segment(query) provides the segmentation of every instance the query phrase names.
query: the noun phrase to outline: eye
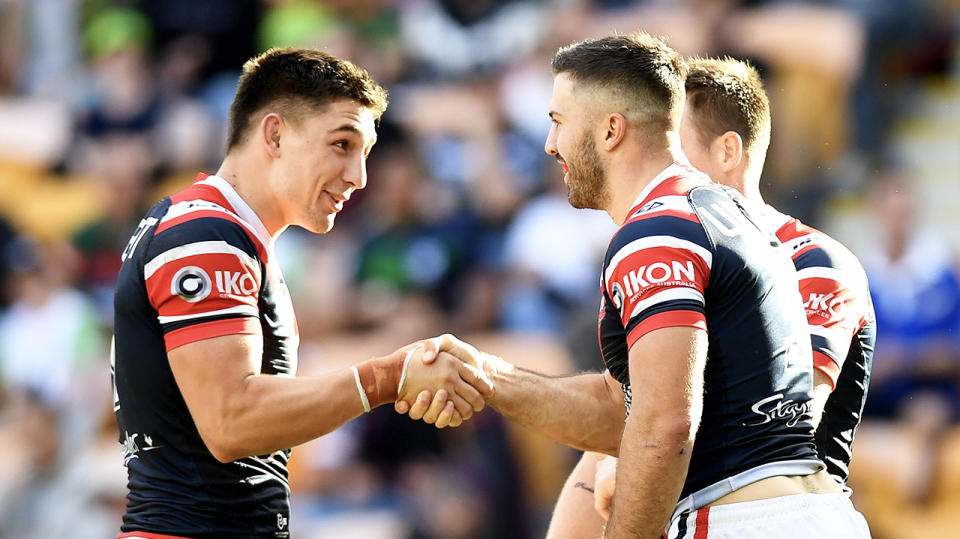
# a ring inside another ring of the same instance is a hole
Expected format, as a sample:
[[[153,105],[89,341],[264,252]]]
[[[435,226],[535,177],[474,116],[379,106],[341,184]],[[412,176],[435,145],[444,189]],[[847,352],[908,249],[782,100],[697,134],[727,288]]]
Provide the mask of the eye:
[[[334,141],[333,145],[340,149],[344,150],[348,150],[350,146],[350,142],[347,140],[339,140],[335,142]]]

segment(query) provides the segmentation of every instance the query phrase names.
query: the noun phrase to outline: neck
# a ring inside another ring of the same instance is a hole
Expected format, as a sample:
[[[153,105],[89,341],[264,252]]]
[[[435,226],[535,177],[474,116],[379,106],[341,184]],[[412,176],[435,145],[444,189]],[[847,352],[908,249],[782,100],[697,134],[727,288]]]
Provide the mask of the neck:
[[[745,196],[748,201],[760,205],[764,204],[762,196],[759,189],[759,177],[756,177],[748,171],[740,170],[726,178],[721,182],[725,185],[735,189]]]
[[[270,190],[269,174],[262,174],[262,171],[269,170],[265,163],[260,162],[256,157],[248,155],[241,149],[227,154],[216,174],[227,181],[260,219],[273,240],[287,227],[275,198]]]
[[[608,184],[610,188],[610,201],[605,209],[616,225],[623,225],[638,196],[661,171],[676,161],[685,162],[686,158],[680,149],[679,138],[672,132],[667,134],[671,143],[667,148],[652,151],[647,148],[637,147],[626,149],[621,159],[611,163],[608,169]]]

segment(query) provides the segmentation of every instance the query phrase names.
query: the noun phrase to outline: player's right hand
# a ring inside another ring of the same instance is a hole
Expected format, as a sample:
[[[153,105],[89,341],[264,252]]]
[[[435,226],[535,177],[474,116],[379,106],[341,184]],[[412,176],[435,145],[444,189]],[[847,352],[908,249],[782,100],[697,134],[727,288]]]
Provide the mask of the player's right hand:
[[[451,334],[445,334],[440,336],[419,342],[424,348],[422,359],[424,363],[432,363],[440,354],[445,353],[455,356],[464,362],[476,368],[483,378],[492,386],[491,375],[499,371],[512,366],[496,356],[482,352],[472,345],[455,337]],[[435,395],[429,391],[422,391],[412,403],[405,400],[398,400],[395,404],[395,410],[401,414],[409,412],[411,417],[416,419],[422,417],[431,420],[437,416],[437,427],[442,426],[445,416],[444,407],[450,404],[445,403],[440,395]]]
[[[423,420],[440,428],[447,426],[458,426],[462,421],[470,418],[474,412],[482,410],[485,404],[485,399],[493,394],[493,384],[481,371],[448,353],[442,352],[429,361],[423,361],[424,349],[417,348],[409,352],[411,356],[406,366],[406,373],[395,406],[398,412],[403,413],[409,408],[411,418]]]

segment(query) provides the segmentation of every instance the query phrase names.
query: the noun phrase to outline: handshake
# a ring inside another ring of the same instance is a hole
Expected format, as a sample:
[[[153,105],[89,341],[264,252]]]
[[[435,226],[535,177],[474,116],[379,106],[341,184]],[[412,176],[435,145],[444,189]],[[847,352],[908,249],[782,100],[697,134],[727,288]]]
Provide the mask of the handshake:
[[[390,356],[399,364],[400,374],[396,399],[394,405],[396,411],[440,428],[458,426],[477,412],[482,410],[495,391],[494,380],[500,372],[514,368],[511,364],[495,356],[483,352],[449,334],[417,342],[399,349]]]

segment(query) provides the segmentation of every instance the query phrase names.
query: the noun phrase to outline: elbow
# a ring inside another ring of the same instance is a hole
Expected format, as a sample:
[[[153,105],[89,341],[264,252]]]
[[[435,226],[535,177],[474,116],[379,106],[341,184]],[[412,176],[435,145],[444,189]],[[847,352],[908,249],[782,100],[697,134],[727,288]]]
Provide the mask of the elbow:
[[[208,431],[200,430],[201,437],[207,449],[216,460],[221,463],[228,463],[246,456],[239,446],[238,442],[225,434],[224,429],[209,429]]]
[[[208,418],[205,424],[197,424],[198,431],[207,449],[216,460],[222,463],[228,463],[252,454],[241,435],[242,429],[236,420],[232,420],[238,415],[225,412]]]
[[[648,433],[648,438],[655,440],[667,445],[683,447],[687,445],[691,445],[695,439],[698,423],[686,414],[664,414],[655,418],[644,427],[644,431]]]
[[[227,463],[232,462],[245,456],[241,452],[236,450],[236,449],[226,445],[215,445],[207,443],[207,447],[213,457],[220,463]]]

